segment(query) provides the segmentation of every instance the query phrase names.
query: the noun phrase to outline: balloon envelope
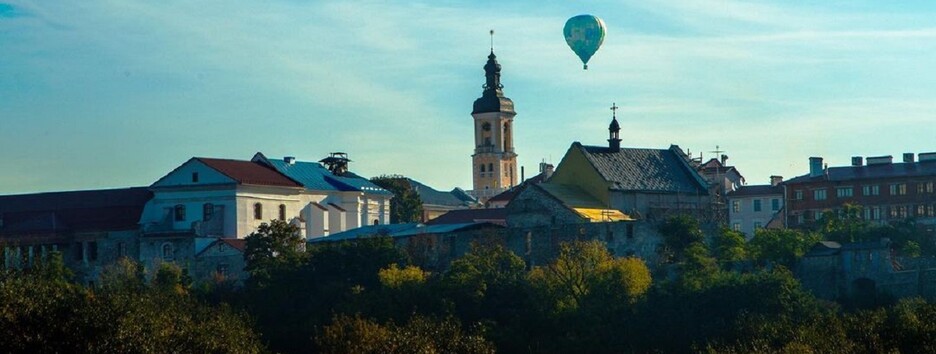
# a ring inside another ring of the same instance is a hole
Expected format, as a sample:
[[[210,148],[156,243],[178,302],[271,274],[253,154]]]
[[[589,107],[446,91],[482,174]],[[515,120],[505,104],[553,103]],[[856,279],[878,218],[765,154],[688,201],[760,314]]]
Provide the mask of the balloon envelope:
[[[605,23],[600,19],[592,15],[579,15],[569,19],[566,23],[563,31],[566,41],[569,46],[582,61],[584,65],[584,69],[587,69],[587,63],[599,48],[603,41],[606,31]]]

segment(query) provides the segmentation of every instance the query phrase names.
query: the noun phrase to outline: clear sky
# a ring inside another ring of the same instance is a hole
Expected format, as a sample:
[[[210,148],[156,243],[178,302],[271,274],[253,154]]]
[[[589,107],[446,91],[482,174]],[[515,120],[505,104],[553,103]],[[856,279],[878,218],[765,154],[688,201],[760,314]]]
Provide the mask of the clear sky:
[[[623,146],[665,148],[674,143],[695,153],[721,147],[751,184],[767,183],[772,173],[790,177],[806,173],[808,156],[823,156],[830,165],[847,165],[850,157],[936,151],[936,3],[929,1],[619,1],[333,1],[112,1],[0,0],[0,194],[148,185],[193,156],[248,159],[259,150],[271,157],[296,156],[301,160],[318,160],[332,151],[349,152],[353,170],[363,175],[405,174],[440,189],[471,188],[472,101],[480,96],[490,28],[495,30],[495,51],[503,68],[504,91],[516,103],[515,142],[520,162],[531,176],[542,158],[557,163],[573,141],[606,145],[611,102],[618,102]],[[585,12],[604,19],[609,29],[605,42],[585,72],[562,38],[565,19]]]

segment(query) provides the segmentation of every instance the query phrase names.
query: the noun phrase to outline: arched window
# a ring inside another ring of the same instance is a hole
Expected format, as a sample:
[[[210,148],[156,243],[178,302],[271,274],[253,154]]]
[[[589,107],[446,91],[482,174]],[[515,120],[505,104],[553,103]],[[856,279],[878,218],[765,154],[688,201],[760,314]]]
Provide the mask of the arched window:
[[[175,205],[174,210],[174,220],[177,221],[185,221],[186,217],[185,208],[185,206],[180,204],[179,205]]]
[[[488,166],[488,171],[490,172],[494,172],[493,163],[489,163]]]
[[[174,258],[174,248],[172,244],[170,243],[164,243],[161,248],[161,253],[163,260],[168,261],[172,261]]]
[[[263,218],[262,205],[261,203],[255,203],[254,206],[254,219],[258,220],[262,220]]]
[[[280,204],[279,207],[279,220],[284,221],[286,220],[286,208],[285,204]]]
[[[482,164],[480,166],[480,172],[482,173],[486,172],[485,166],[486,165]]]
[[[374,219],[373,221],[373,225],[379,225],[379,221],[378,219]]]
[[[203,221],[207,221],[211,219],[213,216],[214,209],[214,205],[211,203],[205,203],[203,206]]]

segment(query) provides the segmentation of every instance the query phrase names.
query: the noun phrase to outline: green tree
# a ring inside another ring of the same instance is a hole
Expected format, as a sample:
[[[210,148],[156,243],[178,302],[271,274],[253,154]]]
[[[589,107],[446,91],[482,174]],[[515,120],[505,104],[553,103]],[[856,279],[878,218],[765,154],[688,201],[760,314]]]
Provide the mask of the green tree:
[[[305,242],[299,234],[299,228],[287,222],[273,219],[270,223],[262,223],[257,230],[246,237],[246,244],[244,253],[245,269],[250,275],[249,282],[257,286],[264,286],[276,272],[295,268],[301,265],[308,256],[304,250]]]
[[[476,353],[494,353],[494,347],[479,334],[472,333],[464,330],[459,322],[453,318],[438,320],[416,315],[402,326],[391,323],[382,325],[373,320],[364,318],[359,315],[355,316],[339,315],[329,325],[324,327],[315,338],[319,350],[324,353]]]
[[[663,259],[670,262],[679,262],[683,257],[685,251],[691,244],[704,242],[705,236],[701,229],[697,219],[687,215],[678,215],[669,218],[659,225],[659,231],[663,239],[663,247],[660,252]]]
[[[714,257],[721,263],[727,266],[734,263],[743,261],[747,259],[745,237],[743,233],[723,227],[713,240],[712,248]]]
[[[752,259],[762,264],[777,264],[792,268],[799,259],[813,246],[820,240],[820,237],[816,234],[793,229],[757,229],[754,236],[748,243],[748,247],[747,251]]]
[[[382,176],[372,178],[371,182],[389,191],[394,194],[390,202],[391,211],[390,220],[391,223],[403,223],[418,222],[422,221],[423,209],[423,204],[420,197],[408,178],[400,176]]]

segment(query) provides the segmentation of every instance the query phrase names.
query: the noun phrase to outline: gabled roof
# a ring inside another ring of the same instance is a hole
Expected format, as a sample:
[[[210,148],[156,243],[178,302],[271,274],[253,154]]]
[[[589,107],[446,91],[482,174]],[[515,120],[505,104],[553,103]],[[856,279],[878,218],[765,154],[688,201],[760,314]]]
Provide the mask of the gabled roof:
[[[858,166],[853,166],[831,167],[826,170],[827,174],[825,173],[816,177],[811,177],[807,174],[799,176],[784,182],[788,184],[803,183],[817,181],[842,181],[904,177],[936,176],[936,160],[922,161],[923,162],[877,164]]]
[[[467,206],[472,202],[464,200],[453,192],[444,192],[436,190],[422,183],[407,177],[407,179],[411,186],[419,196],[424,205],[457,206]]]
[[[271,168],[257,162],[237,160],[195,157],[194,160],[198,161],[234,180],[239,184],[296,187],[302,187],[299,183],[282,174]]]
[[[220,244],[225,244],[232,248],[241,252],[244,252],[246,248],[246,239],[219,238],[218,239],[202,249],[196,253],[196,257],[200,256],[210,249]]]
[[[520,183],[520,184],[494,196],[487,200],[488,203],[493,202],[508,202],[510,201],[531,184],[536,184],[544,182],[547,178],[545,173],[540,173]]]
[[[267,164],[283,174],[300,183],[308,190],[331,191],[358,191],[370,194],[391,195],[392,193],[374,184],[368,180],[351,172],[346,172],[341,176],[337,176],[317,162],[308,162],[296,161],[289,163],[281,159],[272,159],[266,158],[262,153],[257,153],[253,161]]]
[[[449,211],[427,222],[426,225],[455,224],[486,222],[506,226],[507,209],[503,208],[491,208],[489,209],[457,209]]]
[[[707,183],[688,163],[681,155],[681,150],[675,145],[668,149],[622,148],[618,151],[614,152],[607,147],[599,146],[585,146],[575,141],[573,148],[579,149],[591,164],[606,181],[611,183],[611,189],[625,191],[638,191],[651,192],[707,194]]]
[[[7,234],[16,234],[67,231],[112,231],[136,229],[144,206],[154,195],[147,187],[133,187],[135,188],[58,192],[0,196],[0,217],[3,221],[0,233]]]
[[[734,191],[729,192],[727,195],[729,198],[736,197],[758,196],[773,195],[783,195],[783,187],[779,185],[774,186],[772,185],[747,185],[740,187]]]

